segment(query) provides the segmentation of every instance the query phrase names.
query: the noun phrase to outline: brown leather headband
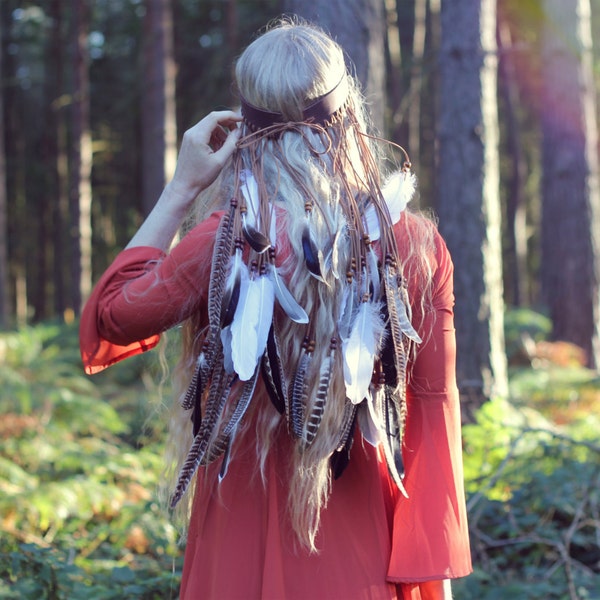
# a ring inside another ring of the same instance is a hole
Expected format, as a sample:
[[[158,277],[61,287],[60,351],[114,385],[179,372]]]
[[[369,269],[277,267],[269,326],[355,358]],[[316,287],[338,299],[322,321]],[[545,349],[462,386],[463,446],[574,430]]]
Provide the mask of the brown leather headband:
[[[346,101],[348,93],[348,86],[345,74],[338,84],[331,90],[315,100],[303,110],[303,115],[302,122],[314,123],[322,126],[327,124],[335,113],[343,106]],[[248,102],[240,94],[241,108],[242,114],[247,124],[254,130],[264,129],[276,124],[285,123],[289,121],[281,113],[268,111],[257,107]]]

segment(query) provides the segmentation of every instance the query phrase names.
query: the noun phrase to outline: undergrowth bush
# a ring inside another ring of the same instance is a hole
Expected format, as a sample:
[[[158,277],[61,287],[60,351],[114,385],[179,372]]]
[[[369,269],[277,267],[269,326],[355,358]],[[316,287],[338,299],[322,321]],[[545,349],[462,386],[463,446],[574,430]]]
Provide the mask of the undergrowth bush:
[[[0,590],[0,598],[50,599],[177,598],[181,566],[181,550],[177,544],[177,534],[154,496],[162,466],[162,436],[164,416],[147,419],[160,407],[157,390],[150,382],[147,357],[134,358],[90,379],[83,374],[79,356],[76,328],[47,324],[0,335]]]
[[[0,593],[0,598],[74,600],[177,598],[183,557],[177,542],[177,533],[158,505],[154,493],[162,468],[162,447],[166,418],[160,411],[160,397],[149,371],[156,358],[136,357],[91,378],[82,375],[75,327],[46,324],[0,335]],[[600,599],[600,385],[595,374],[583,369],[519,365],[511,370],[511,401],[495,399],[478,410],[476,423],[464,427],[465,479],[475,573],[453,584],[456,600],[552,599]],[[508,318],[509,328],[525,328],[537,340],[547,332],[547,320],[520,315]],[[517,352],[518,331],[509,330],[510,349]]]

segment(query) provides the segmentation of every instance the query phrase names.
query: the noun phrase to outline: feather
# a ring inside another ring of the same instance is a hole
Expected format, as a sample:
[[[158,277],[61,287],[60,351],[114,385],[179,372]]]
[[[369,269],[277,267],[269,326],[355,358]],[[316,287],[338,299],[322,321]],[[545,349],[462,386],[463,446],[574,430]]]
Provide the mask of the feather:
[[[326,265],[336,279],[340,279],[340,259],[339,261],[340,253],[340,248],[343,237],[341,228],[338,228],[333,239],[331,251],[326,260]]]
[[[221,301],[220,321],[221,327],[227,327],[232,322],[239,299],[240,287],[243,268],[247,266],[242,262],[242,250],[238,246],[230,260],[229,273],[226,280]]]
[[[382,441],[381,429],[378,426],[374,420],[372,411],[369,405],[369,401],[365,398],[358,406],[357,417],[358,424],[363,437],[369,444],[375,447]]]
[[[314,238],[312,230],[310,226],[310,217],[307,215],[302,233],[302,245],[306,266],[310,273],[318,280],[324,282],[322,265],[323,261],[322,253],[319,249]]]
[[[306,407],[306,400],[307,390],[306,377],[309,370],[312,354],[309,350],[309,342],[305,339],[301,356],[295,373],[290,391],[290,429],[298,438],[303,438],[304,422]]]
[[[398,296],[397,308],[398,312],[399,324],[402,331],[409,339],[418,344],[419,344],[423,341],[412,325],[409,319],[408,312],[408,308],[406,304]]]
[[[409,318],[409,309],[402,299],[402,286],[397,279],[399,279],[395,267],[391,265],[385,265],[384,270],[384,278],[385,290],[390,318],[394,317],[397,321],[398,326],[403,334],[416,343],[421,343],[422,340],[412,325]]]
[[[203,460],[213,434],[214,427],[223,408],[235,380],[234,376],[222,372],[216,374],[212,382],[206,405],[205,415],[198,433],[195,437],[180,472],[176,486],[170,501],[170,507],[174,508],[186,491],[198,467]]]
[[[198,393],[195,403],[191,416],[192,426],[192,434],[195,438],[201,427],[202,423],[202,410],[201,397]]]
[[[193,375],[185,395],[181,403],[181,407],[185,410],[191,409],[194,405],[196,397],[196,392],[199,384],[199,380],[201,377],[201,372],[200,357],[198,357]]]
[[[242,184],[240,188],[248,210],[247,217],[249,225],[256,229],[260,230],[262,226],[260,216],[260,197],[257,182],[250,170],[246,169],[241,172],[240,177]],[[271,220],[269,234],[270,247],[274,247],[276,242],[276,215],[275,211],[271,211]]]
[[[363,221],[364,228],[366,232],[368,232],[370,239],[374,241],[379,239],[381,235],[380,231],[379,218],[374,204],[371,201],[364,212]]]
[[[260,202],[258,186],[255,178],[249,169],[243,169],[240,174],[240,180],[241,184],[240,189],[241,191],[247,206],[249,208],[252,215],[258,215],[259,213]]]
[[[223,352],[223,365],[226,372],[231,374],[235,372],[232,356],[232,337],[231,326],[227,326],[221,329],[220,336]]]
[[[369,244],[367,255],[367,261],[369,278],[371,285],[371,297],[373,301],[377,302],[380,300],[381,292],[381,288],[377,254],[373,249],[371,244]]]
[[[238,288],[236,307],[232,319],[231,324],[224,327],[220,330],[220,336],[224,357],[224,365],[227,372],[232,373],[236,370],[233,357],[234,339],[233,333],[235,320],[238,319],[236,326],[239,328],[239,311],[244,310],[250,279],[250,274],[247,265],[241,260],[239,264],[236,268],[238,272],[236,276],[238,280],[236,284]]]
[[[191,416],[193,427],[193,435],[196,435],[200,427],[202,420],[201,399],[204,387],[202,379],[202,373],[201,354],[197,360],[195,369],[189,385],[181,405],[184,410],[188,410],[193,409]]]
[[[383,441],[385,436],[384,403],[385,395],[382,386],[371,385],[368,396],[359,404],[358,419],[361,431],[364,437],[371,445],[376,446]]]
[[[304,324],[308,323],[309,319],[307,314],[304,309],[300,306],[291,293],[278,273],[276,266],[271,264],[268,270],[268,276],[271,280],[274,288],[275,296],[280,306],[291,320],[297,323]]]
[[[243,385],[234,404],[233,410],[230,410],[230,414],[224,418],[225,425],[221,427],[221,429],[216,438],[210,445],[203,460],[203,464],[208,464],[216,459],[224,453],[228,455],[240,423],[245,414],[254,395],[259,370],[257,368],[255,374],[247,381]],[[226,471],[227,463],[221,467]],[[229,462],[229,456],[226,456],[225,462]]]
[[[231,325],[231,331],[232,339],[231,344],[234,369],[242,381],[246,381],[252,377],[258,363],[264,352],[273,315],[274,299],[274,290],[271,282],[266,275],[248,279],[246,287],[243,281],[240,291],[240,300]]]
[[[403,484],[402,478],[398,470],[392,450],[386,439],[382,445],[387,465],[391,476],[399,490],[405,498],[409,498],[408,494]]]
[[[416,188],[416,176],[411,171],[405,170],[400,170],[392,174],[383,185],[382,189],[382,193],[390,215],[392,223],[397,223],[401,214],[412,199]]]
[[[412,198],[414,194],[416,186],[416,177],[412,172],[401,170],[392,174],[385,183],[381,190],[392,224],[396,224],[399,220],[402,213]],[[372,241],[379,239],[381,235],[380,224],[378,214],[374,204],[370,203],[365,211],[364,216],[364,225]]]
[[[401,451],[406,412],[406,403],[402,397],[395,393],[390,386],[384,385],[384,404],[385,430],[386,436],[394,457],[399,472],[403,472],[402,455]]]
[[[221,312],[223,292],[227,275],[227,270],[233,247],[232,229],[233,215],[237,203],[232,200],[230,213],[222,218],[217,231],[212,260],[208,294],[208,313],[209,325],[203,348],[203,364],[202,371],[204,381],[215,364],[216,356],[220,348],[219,337],[221,326]]]
[[[334,479],[338,479],[343,473],[349,463],[350,457],[350,452],[353,442],[355,425],[356,423],[357,405],[347,402],[344,407],[344,418],[339,440],[335,450],[330,457],[330,466]]]
[[[344,369],[344,375],[347,396],[354,404],[358,404],[367,396],[372,376],[375,357],[383,337],[384,327],[379,311],[379,305],[367,302],[362,302],[353,323],[350,335],[342,344]]]
[[[341,339],[346,340],[350,334],[350,330],[355,309],[356,293],[357,284],[355,279],[353,278],[349,284],[344,287],[341,296],[338,324],[338,332]]]
[[[398,324],[397,312],[395,308],[389,308],[393,305],[388,305],[388,310],[389,318],[386,327],[389,334],[389,342],[384,344],[380,357],[385,376],[386,382],[392,386],[395,392],[402,393],[405,385],[406,377],[406,350],[401,330]]]
[[[255,352],[255,368],[265,351],[268,337],[272,322],[275,298],[274,287],[271,279],[265,275],[260,275],[257,282],[259,297],[258,305],[259,311],[257,319],[257,332],[256,336],[257,344]]]
[[[257,253],[261,254],[268,250],[271,246],[271,242],[270,239],[250,223],[246,212],[242,212],[242,230],[245,238],[248,243]]]
[[[255,305],[258,301],[258,290],[256,281],[247,277],[242,277],[240,288],[240,296],[231,326],[231,352],[233,368],[242,380],[248,380],[254,371],[255,364],[256,330],[256,322],[259,308]]]
[[[263,369],[263,378],[266,384],[267,390],[275,407],[280,414],[289,414],[287,410],[287,385],[283,369],[280,358],[281,354],[278,338],[276,334],[273,324],[270,330],[262,363]]]
[[[242,419],[245,414],[254,394],[258,377],[259,370],[257,368],[251,378],[247,381],[245,381],[235,407],[230,416],[227,423],[223,429],[222,435],[229,438],[237,428]]]
[[[248,243],[257,253],[261,254],[270,248],[272,244],[268,236],[261,231],[262,224],[260,218],[260,197],[257,183],[250,170],[243,170],[240,175],[241,186],[240,187],[245,204],[240,210],[242,221],[242,231]]]
[[[404,486],[401,473],[403,469],[401,449],[402,443],[402,429],[398,424],[405,418],[401,415],[405,409],[404,394],[396,394],[389,385],[377,385],[373,398],[376,412],[380,418],[380,439],[389,472],[401,493],[408,499],[408,495]]]
[[[330,347],[330,351],[322,360],[319,372],[318,386],[315,399],[306,423],[304,441],[308,446],[312,443],[316,435],[323,416],[328,396],[334,361],[334,356],[337,345],[337,340],[332,338]]]
[[[227,440],[227,444],[223,454],[223,458],[219,472],[218,479],[219,483],[224,479],[228,471],[230,461],[231,453],[231,447],[233,442],[232,438],[236,435],[234,431],[231,438]]]

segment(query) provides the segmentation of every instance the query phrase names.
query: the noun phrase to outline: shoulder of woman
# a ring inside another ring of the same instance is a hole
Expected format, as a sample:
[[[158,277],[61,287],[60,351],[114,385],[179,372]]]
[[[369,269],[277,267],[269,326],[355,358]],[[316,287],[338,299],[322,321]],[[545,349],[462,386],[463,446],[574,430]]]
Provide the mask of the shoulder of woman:
[[[451,293],[453,285],[453,264],[447,247],[437,228],[436,222],[428,216],[423,214],[404,211],[399,221],[394,228],[400,256],[403,263],[404,273],[408,278],[410,288],[416,291],[431,286],[434,296],[440,293],[445,296]]]
[[[404,211],[400,219],[394,226],[394,231],[401,259],[409,259],[413,257],[417,259],[426,259],[434,271],[437,266],[451,261],[447,247],[437,228],[437,224],[433,218],[423,213]]]

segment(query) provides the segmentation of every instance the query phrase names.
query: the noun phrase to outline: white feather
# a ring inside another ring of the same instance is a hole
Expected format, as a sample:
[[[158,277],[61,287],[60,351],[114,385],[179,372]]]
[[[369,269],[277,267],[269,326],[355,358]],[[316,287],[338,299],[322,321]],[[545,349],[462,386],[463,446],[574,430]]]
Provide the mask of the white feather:
[[[382,192],[393,224],[396,223],[400,218],[402,211],[404,211],[407,205],[411,200],[414,194],[416,186],[416,177],[411,171],[398,171],[391,175],[382,188]]]
[[[287,287],[285,283],[279,274],[275,265],[271,264],[268,270],[268,276],[271,280],[273,285],[276,297],[280,305],[290,319],[298,323],[304,324],[309,322],[308,315],[298,303]]]
[[[402,213],[412,198],[414,194],[416,186],[416,177],[411,171],[395,171],[388,179],[383,186],[381,191],[388,209],[391,220],[393,224],[398,222]],[[381,234],[379,220],[375,209],[373,205],[369,205],[364,215],[364,223],[372,242],[379,239]]]
[[[257,283],[249,278],[246,270],[243,270],[238,303],[231,326],[231,341],[233,368],[243,382],[248,380],[254,372],[256,348],[256,323],[258,315],[258,311],[256,306],[258,293]]]
[[[257,183],[251,171],[245,168],[240,174],[240,178],[241,184],[240,189],[245,200],[248,211],[246,216],[249,224],[256,228],[260,229],[260,200]],[[275,211],[271,211],[271,221],[270,225],[269,238],[273,247],[276,245],[276,215]]]
[[[367,302],[363,302],[359,308],[351,330],[350,336],[342,342],[342,346],[344,362],[344,376],[347,396],[353,404],[358,404],[367,396],[371,382],[375,356],[383,335],[384,327],[379,310],[379,305]]]
[[[263,275],[258,278],[259,298],[258,315],[256,327],[256,338],[257,342],[255,356],[256,366],[264,353],[266,346],[269,332],[272,322],[275,296],[274,287],[271,279],[267,275]]]
[[[257,217],[259,210],[260,202],[257,183],[251,171],[249,170],[243,170],[240,174],[241,187],[240,188],[248,210],[248,217],[252,225],[256,225]]]
[[[222,329],[221,328],[220,336],[223,348],[224,358],[224,367],[227,373],[233,373],[234,369],[232,358],[232,339],[231,326],[228,326]]]
[[[363,219],[366,231],[367,231],[372,242],[380,238],[380,233],[379,220],[375,208],[373,204],[369,204],[369,205],[364,213]]]
[[[248,381],[253,375],[257,365],[264,352],[272,319],[274,303],[274,290],[271,280],[264,275],[257,278],[243,278],[240,289],[240,299],[231,326],[231,355],[234,369],[241,381]]]
[[[356,288],[357,286],[355,278],[349,285],[345,285],[342,292],[340,303],[338,323],[338,331],[342,341],[346,340],[350,334],[350,330],[354,311],[354,304],[356,297]]]
[[[376,412],[372,395],[374,390],[370,390],[370,392],[363,402],[359,406],[358,415],[359,425],[362,434],[366,441],[373,446],[377,446],[382,442],[384,429],[383,420],[382,416]]]
[[[372,287],[372,297],[374,301],[379,301],[381,292],[381,288],[379,272],[378,265],[378,260],[374,250],[372,246],[370,245],[367,253],[368,269],[370,280]]]
[[[242,260],[242,251],[237,248],[234,254],[230,259],[229,264],[229,272],[225,283],[223,296],[222,298],[221,317],[222,319],[228,307],[224,303],[231,303],[231,297],[238,275],[239,277],[244,266]]]

